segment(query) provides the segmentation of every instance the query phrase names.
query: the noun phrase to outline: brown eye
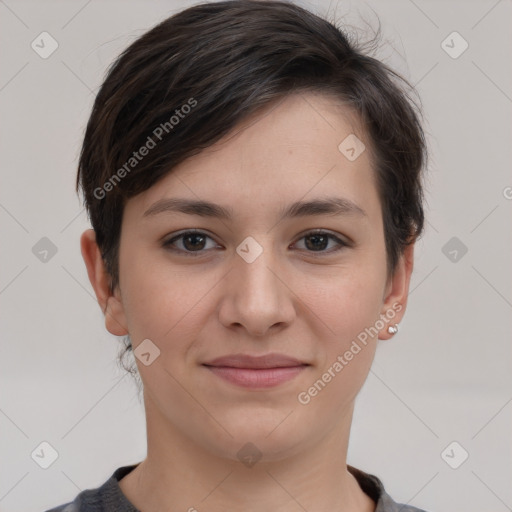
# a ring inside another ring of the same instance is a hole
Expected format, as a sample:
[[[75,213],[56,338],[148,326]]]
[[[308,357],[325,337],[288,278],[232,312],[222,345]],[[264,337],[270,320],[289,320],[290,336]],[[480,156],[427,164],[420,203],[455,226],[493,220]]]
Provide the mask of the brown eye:
[[[163,245],[167,249],[185,254],[198,253],[202,253],[209,249],[214,248],[216,245],[211,237],[199,231],[187,231],[189,232],[184,232],[164,242]],[[207,247],[207,241],[211,239],[210,247]]]
[[[305,234],[300,240],[305,240],[305,249],[309,252],[330,253],[335,252],[349,245],[333,234],[323,231],[316,231]],[[331,242],[331,249],[326,250],[329,246]],[[333,249],[331,241],[335,243]]]
[[[322,251],[328,246],[329,238],[328,236],[320,234],[309,235],[305,238],[306,242],[306,246],[309,250],[318,251],[316,250]]]
[[[188,250],[194,251],[203,249],[205,244],[206,237],[200,234],[192,233],[193,234],[188,234],[182,237],[183,242],[183,246]]]

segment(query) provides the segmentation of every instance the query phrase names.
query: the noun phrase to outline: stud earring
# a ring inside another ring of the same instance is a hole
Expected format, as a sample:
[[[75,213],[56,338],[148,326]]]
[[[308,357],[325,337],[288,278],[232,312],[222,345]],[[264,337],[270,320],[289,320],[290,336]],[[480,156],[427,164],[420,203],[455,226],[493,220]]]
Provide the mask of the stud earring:
[[[389,326],[387,330],[389,334],[393,335],[397,333],[398,331],[398,324],[394,324],[396,325]]]

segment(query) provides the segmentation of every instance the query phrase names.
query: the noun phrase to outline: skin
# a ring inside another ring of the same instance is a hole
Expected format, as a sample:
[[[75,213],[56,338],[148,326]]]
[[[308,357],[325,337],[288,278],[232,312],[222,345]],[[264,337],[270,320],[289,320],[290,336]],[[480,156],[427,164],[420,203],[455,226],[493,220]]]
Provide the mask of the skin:
[[[148,440],[148,457],[119,483],[123,492],[136,507],[146,512],[168,510],[331,511],[373,511],[376,507],[346,468],[346,456],[355,397],[367,377],[378,339],[390,339],[387,326],[400,322],[405,310],[413,261],[413,244],[406,249],[392,277],[387,274],[381,207],[374,179],[369,148],[351,163],[337,148],[351,132],[370,145],[348,108],[319,93],[292,95],[243,122],[229,136],[181,164],[151,188],[127,201],[123,216],[119,255],[120,285],[110,294],[107,274],[92,230],[85,231],[81,239],[82,252],[92,286],[105,316],[107,330],[117,336],[130,335],[134,349],[147,338],[160,349],[160,356],[147,366],[136,360],[143,384]],[[264,390],[246,389],[224,381],[201,364],[214,358],[235,353],[258,355],[271,352],[285,353],[310,365],[290,381]],[[398,304],[401,309],[306,406],[298,402],[297,395],[311,387],[363,331]],[[280,220],[279,211],[294,202],[329,197],[347,198],[364,210],[365,214],[316,215]],[[234,218],[229,220],[172,212],[143,216],[157,200],[176,197],[211,201],[233,210]],[[264,251],[250,264],[235,251],[248,235],[254,238]],[[236,454],[248,441],[254,444],[263,456],[252,468],[242,463]],[[344,246],[331,239],[315,251],[314,239],[304,236],[313,229],[322,229],[348,243]],[[199,229],[209,237],[201,241],[179,238],[171,249],[162,244],[187,229]]]

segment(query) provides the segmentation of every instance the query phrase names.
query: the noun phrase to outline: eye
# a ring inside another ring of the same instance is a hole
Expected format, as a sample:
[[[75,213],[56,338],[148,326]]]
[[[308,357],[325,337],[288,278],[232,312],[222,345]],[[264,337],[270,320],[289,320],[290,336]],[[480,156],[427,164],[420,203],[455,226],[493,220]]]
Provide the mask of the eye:
[[[330,254],[331,253],[336,252],[344,248],[349,246],[349,244],[331,233],[320,230],[315,230],[305,234],[300,240],[305,240],[305,247],[308,252],[318,252]],[[332,240],[335,244],[334,249],[326,250]]]
[[[211,237],[204,233],[199,231],[187,231],[177,235],[163,242],[163,247],[172,251],[180,252],[186,255],[196,256],[197,255],[192,253],[200,253],[198,255],[208,249],[218,247]],[[207,240],[211,240],[210,247],[207,247]]]
[[[163,242],[163,247],[174,252],[177,252],[187,256],[198,256],[210,249],[220,247],[210,236],[203,232],[193,230],[180,233]],[[299,248],[308,252],[315,252],[329,254],[336,252],[351,245],[333,234],[322,230],[314,230],[303,235],[299,241],[305,240],[304,245],[305,249]],[[326,249],[331,245],[330,250]],[[208,241],[210,241],[210,245],[208,247]],[[334,249],[332,246],[334,241]],[[295,245],[300,242],[296,242]]]

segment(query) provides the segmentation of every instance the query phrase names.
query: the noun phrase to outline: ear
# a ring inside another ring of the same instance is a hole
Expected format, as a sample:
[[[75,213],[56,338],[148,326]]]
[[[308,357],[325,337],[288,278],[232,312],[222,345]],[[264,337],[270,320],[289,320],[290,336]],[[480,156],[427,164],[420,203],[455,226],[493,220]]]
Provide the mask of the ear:
[[[122,336],[128,334],[125,314],[118,286],[113,293],[110,289],[110,277],[105,267],[101,252],[96,242],[96,237],[93,229],[87,229],[81,236],[80,242],[82,255],[87,269],[89,279],[94,290],[99,304],[105,316],[105,324],[107,329],[110,333],[118,336]]]
[[[407,246],[400,258],[395,271],[393,275],[389,277],[384,295],[384,301],[381,312],[381,318],[386,319],[385,327],[379,332],[379,339],[384,340],[390,339],[393,335],[388,332],[388,327],[397,324],[399,324],[405,313],[408,297],[410,281],[413,268],[414,256],[414,243]],[[394,316],[391,315],[394,311]]]

